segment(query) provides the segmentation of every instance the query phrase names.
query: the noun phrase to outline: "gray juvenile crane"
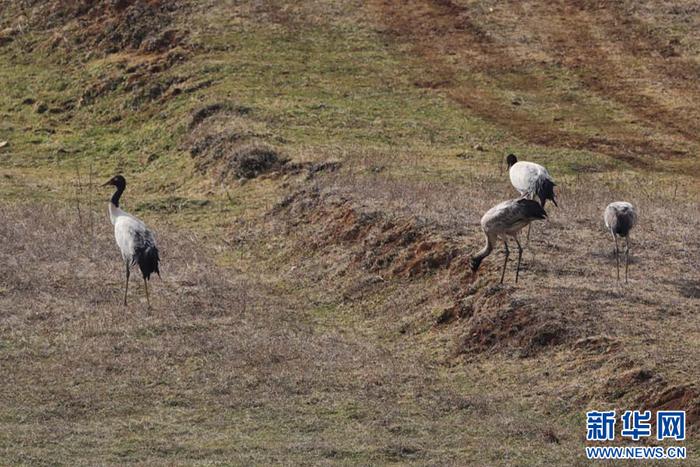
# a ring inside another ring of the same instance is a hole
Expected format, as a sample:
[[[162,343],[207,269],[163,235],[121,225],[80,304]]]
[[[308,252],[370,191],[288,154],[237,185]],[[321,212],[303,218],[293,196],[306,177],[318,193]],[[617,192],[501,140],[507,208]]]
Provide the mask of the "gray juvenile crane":
[[[625,282],[628,283],[629,247],[629,235],[630,231],[637,222],[637,213],[635,208],[630,202],[619,201],[608,204],[604,212],[604,219],[606,227],[610,231],[615,243],[615,251],[617,266],[617,280],[620,281],[620,265],[618,241],[618,236],[625,238],[626,242],[625,257]]]
[[[126,267],[126,280],[124,296],[124,305],[127,306],[127,294],[131,267],[138,264],[143,276],[148,307],[150,308],[150,302],[147,282],[153,272],[157,273],[160,277],[158,264],[160,260],[158,251],[153,233],[142,221],[119,208],[120,198],[126,187],[126,181],[122,175],[116,175],[102,186],[112,185],[117,187],[108,206],[110,219],[114,227],[115,238]]]
[[[526,161],[518,161],[517,157],[513,154],[509,154],[506,159],[511,183],[514,187],[521,195],[530,199],[539,198],[542,208],[544,208],[547,200],[551,200],[558,207],[555,197],[554,190],[555,183],[545,167],[538,164]],[[530,230],[530,226],[528,226],[527,239],[529,243]]]
[[[520,244],[518,234],[522,229],[533,221],[546,219],[547,215],[543,207],[535,201],[523,198],[505,201],[488,210],[481,219],[481,225],[486,238],[486,246],[470,259],[470,266],[473,272],[477,271],[483,259],[491,253],[497,240],[503,240],[505,248],[505,258],[500,282],[503,283],[505,271],[509,255],[509,250],[507,242],[508,236],[516,242],[518,249],[518,258],[515,281],[517,284],[523,248]]]

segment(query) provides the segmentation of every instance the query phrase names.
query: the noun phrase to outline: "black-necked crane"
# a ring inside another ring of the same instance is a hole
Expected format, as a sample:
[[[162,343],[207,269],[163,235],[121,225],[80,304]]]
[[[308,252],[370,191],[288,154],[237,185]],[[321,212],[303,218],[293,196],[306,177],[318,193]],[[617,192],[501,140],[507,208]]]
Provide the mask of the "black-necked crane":
[[[523,249],[518,238],[519,232],[533,221],[546,219],[547,215],[543,207],[535,201],[524,198],[520,198],[502,202],[488,210],[481,219],[481,226],[486,238],[486,246],[470,259],[470,266],[473,272],[477,271],[483,259],[491,253],[498,239],[503,240],[505,256],[500,283],[503,283],[507,262],[510,254],[507,241],[509,237],[514,240],[518,248],[518,258],[515,281],[517,284]]]
[[[506,159],[511,183],[522,196],[533,199],[536,195],[539,199],[543,209],[547,200],[551,200],[557,207],[558,205],[555,199],[554,189],[555,183],[545,167],[536,163],[525,161],[518,161],[517,157],[513,154],[509,154]]]
[[[148,292],[148,281],[152,273],[156,272],[159,276],[159,254],[153,233],[141,220],[122,210],[119,206],[120,199],[126,187],[126,180],[122,175],[116,175],[102,186],[112,185],[117,188],[112,197],[108,206],[111,223],[113,224],[116,242],[120,250],[126,269],[126,276],[124,296],[124,305],[127,306],[127,296],[130,273],[130,268],[137,264],[143,276],[148,307],[150,308],[150,300]]]
[[[509,154],[506,159],[511,183],[516,190],[523,196],[529,199],[539,198],[542,208],[544,208],[547,200],[551,200],[558,207],[555,197],[554,190],[555,183],[545,167],[536,163],[525,161],[518,161],[517,157],[513,154]],[[530,227],[528,227],[527,238],[529,242],[530,231]]]
[[[615,251],[617,266],[617,280],[620,281],[620,263],[619,254],[618,237],[625,238],[626,242],[625,257],[625,282],[628,283],[629,247],[629,235],[630,231],[637,222],[637,213],[635,208],[630,202],[619,201],[608,204],[604,212],[604,219],[606,227],[611,233],[615,244]]]

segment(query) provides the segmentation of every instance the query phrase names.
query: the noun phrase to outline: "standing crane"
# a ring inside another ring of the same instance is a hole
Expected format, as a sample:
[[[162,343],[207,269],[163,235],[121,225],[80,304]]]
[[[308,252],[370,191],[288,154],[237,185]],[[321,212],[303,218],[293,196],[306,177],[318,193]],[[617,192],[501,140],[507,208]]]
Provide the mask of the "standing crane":
[[[518,238],[518,233],[533,221],[546,219],[547,214],[542,206],[535,201],[524,198],[520,198],[502,202],[487,211],[481,219],[481,226],[486,238],[486,246],[470,259],[470,266],[473,272],[477,271],[483,259],[491,253],[498,239],[504,241],[505,251],[505,257],[500,282],[503,283],[505,271],[510,252],[508,246],[507,239],[510,238],[514,240],[518,248],[518,257],[515,282],[518,282],[522,253],[523,249]]]
[[[554,190],[555,183],[545,167],[535,163],[524,161],[518,161],[517,157],[513,154],[509,154],[506,159],[511,183],[516,190],[523,196],[529,199],[539,198],[542,208],[544,208],[547,200],[551,200],[558,207],[555,197]],[[530,231],[530,226],[528,226],[527,240],[529,243]]]
[[[521,195],[533,199],[536,195],[539,199],[543,209],[547,200],[551,200],[558,207],[553,189],[556,184],[544,166],[535,163],[524,161],[518,161],[517,157],[513,154],[509,154],[506,159],[511,183]]]
[[[617,266],[617,280],[620,281],[620,263],[618,241],[618,236],[625,238],[626,242],[625,255],[625,282],[628,283],[629,247],[629,231],[633,228],[637,221],[637,214],[636,209],[630,202],[619,201],[608,204],[604,212],[604,219],[606,227],[610,231],[615,243],[615,251]]]
[[[114,231],[116,242],[119,248],[126,267],[126,279],[124,295],[124,306],[127,306],[127,296],[130,273],[130,269],[137,263],[143,276],[148,307],[151,308],[148,290],[148,281],[152,273],[157,273],[160,277],[159,268],[159,254],[153,233],[141,220],[119,208],[119,201],[126,187],[126,180],[122,175],[116,175],[102,186],[114,185],[116,188],[108,207],[111,222],[114,226]]]

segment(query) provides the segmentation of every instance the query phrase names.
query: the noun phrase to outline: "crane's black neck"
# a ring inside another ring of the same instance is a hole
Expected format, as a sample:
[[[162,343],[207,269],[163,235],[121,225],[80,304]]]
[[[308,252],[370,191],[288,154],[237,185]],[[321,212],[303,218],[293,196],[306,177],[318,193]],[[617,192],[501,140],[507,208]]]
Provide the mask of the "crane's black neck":
[[[122,186],[118,186],[117,189],[113,195],[111,199],[111,203],[116,207],[119,207],[119,202],[122,195],[126,187]]]

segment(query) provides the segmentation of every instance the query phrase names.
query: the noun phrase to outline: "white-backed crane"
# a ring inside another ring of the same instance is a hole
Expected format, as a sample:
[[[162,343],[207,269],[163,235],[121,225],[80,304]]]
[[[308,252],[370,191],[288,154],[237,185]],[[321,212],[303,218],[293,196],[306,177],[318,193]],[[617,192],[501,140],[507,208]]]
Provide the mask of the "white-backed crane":
[[[523,196],[529,199],[538,198],[543,209],[547,200],[551,200],[558,207],[555,197],[554,189],[555,183],[545,167],[536,163],[525,161],[518,161],[517,157],[513,154],[509,154],[506,159],[511,183],[516,190]],[[530,228],[528,225],[527,239],[529,243]]]
[[[554,190],[555,183],[545,167],[535,163],[526,161],[518,161],[517,157],[513,154],[509,154],[506,159],[508,167],[510,180],[512,184],[521,195],[530,199],[539,198],[542,207],[544,208],[547,200],[551,200],[558,207],[555,197]]]
[[[102,186],[112,185],[117,188],[111,199],[108,208],[111,222],[114,226],[115,238],[125,264],[126,274],[124,297],[124,305],[127,306],[127,296],[130,273],[130,268],[137,264],[143,276],[148,307],[150,308],[150,300],[148,290],[148,281],[152,273],[156,272],[159,276],[159,254],[153,233],[141,220],[122,210],[119,206],[120,199],[126,187],[126,180],[122,175],[116,175]]]

